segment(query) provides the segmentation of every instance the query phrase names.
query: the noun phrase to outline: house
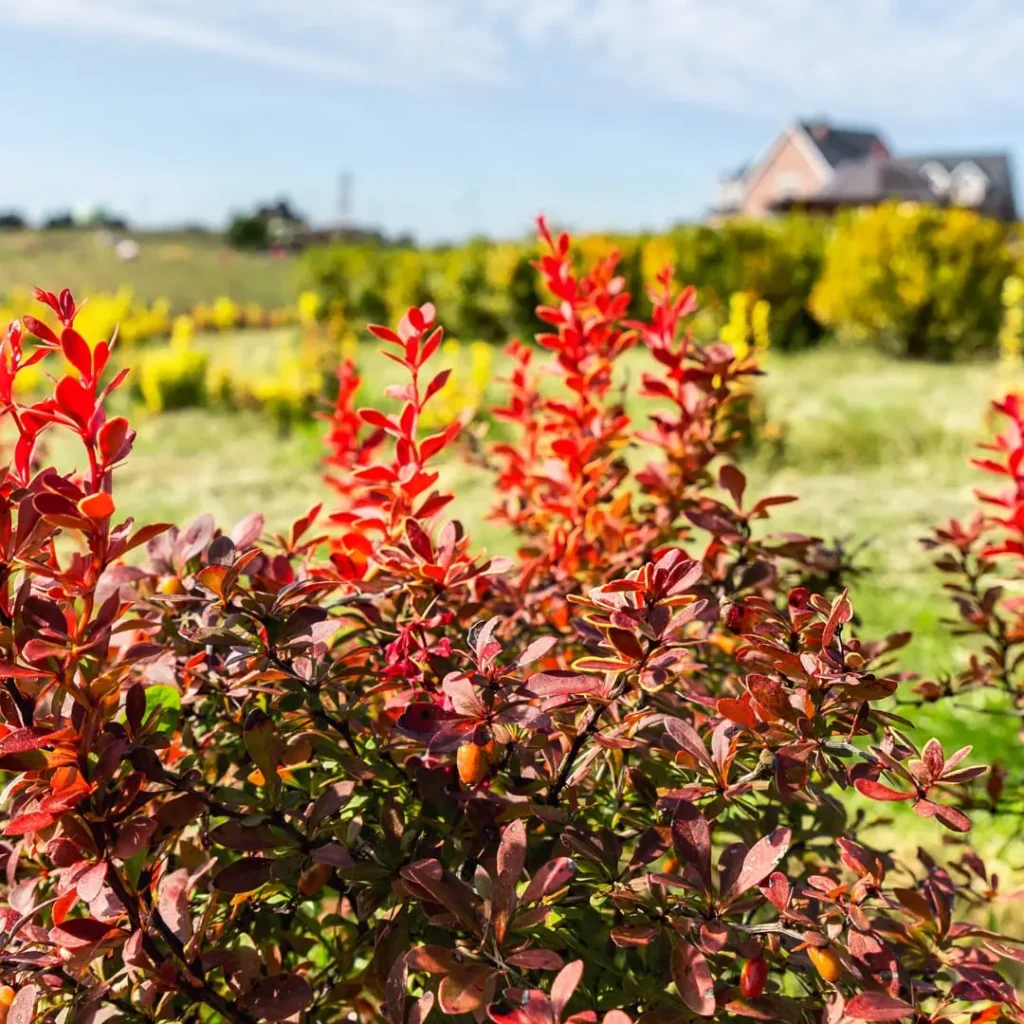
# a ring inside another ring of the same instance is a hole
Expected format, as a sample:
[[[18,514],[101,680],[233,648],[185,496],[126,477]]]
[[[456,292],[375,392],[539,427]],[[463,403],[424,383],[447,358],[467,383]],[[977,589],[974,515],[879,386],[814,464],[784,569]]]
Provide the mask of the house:
[[[792,208],[831,212],[842,208],[873,205],[886,201],[903,201],[968,207],[1002,220],[1015,220],[1016,214],[1010,159],[1005,153],[894,156],[877,131],[840,129],[822,122],[796,122],[787,128],[758,162],[720,180],[717,213],[761,217]]]

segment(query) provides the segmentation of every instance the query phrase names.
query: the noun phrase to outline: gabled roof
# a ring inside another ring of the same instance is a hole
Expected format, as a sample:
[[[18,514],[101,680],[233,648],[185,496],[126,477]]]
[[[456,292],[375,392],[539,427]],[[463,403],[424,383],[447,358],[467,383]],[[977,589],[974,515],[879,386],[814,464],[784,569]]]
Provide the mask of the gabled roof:
[[[867,205],[887,200],[899,200],[937,204],[955,203],[955,198],[936,190],[927,170],[938,165],[952,176],[959,172],[982,173],[986,179],[984,197],[977,207],[980,212],[1005,220],[1014,220],[1016,216],[1010,161],[1005,154],[964,154],[945,154],[910,157],[872,157],[847,163],[838,169],[830,182],[814,196],[801,201],[801,205],[829,207]]]
[[[824,122],[799,122],[799,128],[816,147],[829,165],[834,169],[847,162],[862,160],[868,157],[885,155],[887,151],[884,141],[878,133],[870,130],[838,128]]]

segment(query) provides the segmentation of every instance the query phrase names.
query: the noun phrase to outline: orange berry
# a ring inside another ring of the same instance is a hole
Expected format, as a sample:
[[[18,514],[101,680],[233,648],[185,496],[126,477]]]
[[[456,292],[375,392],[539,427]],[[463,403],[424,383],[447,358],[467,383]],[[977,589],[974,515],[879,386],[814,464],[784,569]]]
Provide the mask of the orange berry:
[[[457,753],[457,766],[460,779],[466,786],[474,786],[481,782],[488,774],[490,766],[487,747],[471,742],[459,746]]]
[[[821,977],[827,982],[834,983],[842,976],[843,968],[838,954],[830,947],[820,947],[808,946],[807,951],[813,964]]]
[[[165,575],[160,578],[157,589],[160,594],[167,595],[181,595],[186,592],[183,584],[180,578],[175,575]]]
[[[316,894],[323,886],[331,876],[332,872],[330,865],[317,862],[301,874],[298,885],[299,892],[304,896],[311,896]]]
[[[680,868],[680,862],[675,856],[670,855],[666,857],[663,868],[663,873],[666,874],[673,875],[677,874]]]
[[[8,985],[0,986],[0,1007],[5,1008],[10,1006],[16,994],[15,989]]]

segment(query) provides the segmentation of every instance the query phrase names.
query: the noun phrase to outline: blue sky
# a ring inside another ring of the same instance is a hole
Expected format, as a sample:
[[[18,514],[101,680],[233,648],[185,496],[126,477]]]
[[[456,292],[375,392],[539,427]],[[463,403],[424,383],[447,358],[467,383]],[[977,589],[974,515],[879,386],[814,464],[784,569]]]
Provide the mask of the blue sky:
[[[539,208],[580,229],[657,227],[700,214],[713,200],[716,175],[762,151],[783,124],[797,114],[879,127],[897,152],[982,148],[1024,153],[1024,5],[1018,0],[339,0],[0,0],[0,33],[5,55],[0,207],[17,206],[36,216],[60,206],[101,202],[149,225],[194,220],[223,224],[228,211],[284,192],[316,222],[336,217],[339,174],[352,172],[354,219],[433,240],[476,233],[522,234]]]

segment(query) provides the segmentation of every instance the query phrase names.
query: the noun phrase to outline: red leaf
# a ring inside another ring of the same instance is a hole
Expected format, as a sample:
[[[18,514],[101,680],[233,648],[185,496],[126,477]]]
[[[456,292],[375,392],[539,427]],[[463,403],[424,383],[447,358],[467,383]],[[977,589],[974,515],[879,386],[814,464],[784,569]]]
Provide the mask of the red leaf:
[[[615,945],[624,948],[643,947],[648,945],[659,937],[660,931],[657,926],[649,924],[616,925],[610,932],[610,937]]]
[[[382,429],[395,436],[400,436],[400,431],[397,424],[384,414],[374,408],[359,409],[358,414],[363,421],[372,426]]]
[[[485,965],[463,966],[442,979],[438,992],[438,1004],[443,1013],[455,1015],[475,1012],[491,1000],[495,992],[497,975],[493,969]]]
[[[114,417],[104,423],[98,433],[97,440],[98,446],[104,465],[109,466],[119,461],[127,455],[135,436],[129,425],[128,419],[122,417]]]
[[[558,642],[558,637],[552,636],[542,636],[530,643],[517,660],[517,667],[521,668],[534,662],[545,656]]]
[[[38,987],[32,983],[20,986],[7,1010],[7,1024],[31,1024],[36,1015],[36,1007],[39,991]]]
[[[88,344],[82,336],[71,327],[65,327],[61,334],[61,346],[68,361],[78,372],[82,378],[87,379],[91,378],[93,374],[93,354]]]
[[[552,985],[550,999],[556,1020],[560,1020],[566,1005],[571,999],[582,977],[584,970],[584,964],[582,960],[575,960],[564,967],[556,977]]]
[[[262,979],[241,999],[241,1006],[260,1020],[281,1021],[297,1014],[310,1005],[313,999],[312,989],[305,979],[296,974],[288,973],[278,973]]]
[[[853,609],[848,597],[848,589],[834,600],[829,616],[822,634],[821,644],[823,650],[829,646],[838,628],[852,619],[853,615]]]
[[[667,732],[683,750],[691,755],[702,765],[711,769],[713,764],[703,741],[695,729],[688,723],[682,720],[674,718],[667,718],[664,723]]]
[[[251,857],[241,859],[224,868],[213,878],[213,886],[220,891],[237,895],[255,890],[270,879],[273,863],[270,859]]]
[[[759,885],[777,866],[788,850],[791,840],[791,829],[782,826],[757,842],[745,855],[740,871],[725,897],[727,901],[737,898],[755,886]]]
[[[431,565],[434,561],[434,552],[430,537],[420,524],[415,519],[409,518],[405,524],[406,537],[412,550],[425,562]]]
[[[845,1015],[856,1020],[871,1021],[891,1021],[913,1016],[918,1012],[913,1006],[884,992],[872,991],[858,993],[847,1003]]]
[[[443,947],[427,945],[412,948],[406,955],[406,962],[410,969],[421,971],[432,974],[447,974],[457,967],[461,960],[461,953],[457,961],[453,951]]]
[[[506,957],[506,962],[514,966],[534,970],[560,970],[564,965],[564,959],[555,951],[539,950],[526,950]]]
[[[174,934],[184,942],[190,938],[192,933],[192,922],[188,910],[188,899],[187,888],[189,880],[189,871],[183,867],[161,879],[158,890],[157,908],[164,921]]]
[[[575,861],[568,857],[560,857],[548,861],[533,876],[520,898],[520,902],[525,904],[537,901],[556,891],[566,884],[574,876],[576,869]]]
[[[742,500],[746,485],[746,479],[743,473],[735,466],[727,464],[722,466],[719,475],[719,483],[721,487],[729,492],[733,499],[737,508],[742,508]]]
[[[65,376],[58,383],[55,390],[55,397],[62,411],[81,426],[86,426],[92,417],[95,407],[95,400],[90,390],[84,387],[75,377]]]
[[[856,779],[855,788],[863,795],[871,799],[882,801],[900,801],[914,799],[914,793],[901,792],[884,785],[875,780],[869,779]]]
[[[745,693],[742,699],[723,698],[717,701],[716,708],[719,714],[733,722],[751,729],[756,729],[758,720],[752,707],[750,695]]]
[[[33,316],[29,315],[25,315],[21,320],[24,325],[31,334],[42,342],[51,347],[60,347],[60,342],[56,334],[44,323]]]
[[[681,799],[677,804],[672,824],[673,847],[680,861],[694,868],[697,872],[707,893],[712,892],[711,873],[711,853],[710,830],[708,823],[701,811],[692,804]]]
[[[746,681],[749,692],[760,707],[772,719],[791,719],[794,715],[794,710],[789,702],[787,690],[777,681],[766,676],[758,674],[751,674]]]
[[[85,949],[94,946],[107,937],[110,933],[119,931],[111,925],[91,918],[76,918],[67,921],[49,931],[50,940],[57,945],[69,950]]]
[[[496,875],[492,899],[493,903],[492,924],[496,943],[500,946],[504,940],[509,924],[514,916],[516,905],[516,884],[525,864],[527,843],[525,827],[521,819],[516,819],[505,828],[497,852]]]
[[[36,728],[21,728],[13,730],[0,739],[0,756],[28,752],[47,746],[50,734]],[[15,674],[0,670],[0,676]]]
[[[695,946],[686,942],[678,942],[673,948],[671,958],[671,974],[681,999],[694,1012],[701,1016],[713,1016],[716,1005],[713,980],[705,957]]]
[[[30,835],[49,827],[57,820],[54,815],[43,812],[30,812],[13,818],[4,828],[4,834],[9,836],[24,835]]]
[[[451,369],[446,369],[439,372],[429,383],[425,391],[423,401],[424,404],[435,394],[445,386],[451,374]]]
[[[962,833],[970,831],[971,827],[971,822],[967,815],[957,809],[943,805],[936,805],[935,816],[941,823],[951,830]]]
[[[526,681],[526,689],[532,695],[538,697],[570,696],[589,693],[601,689],[603,685],[602,680],[597,677],[562,671],[536,673]]]

